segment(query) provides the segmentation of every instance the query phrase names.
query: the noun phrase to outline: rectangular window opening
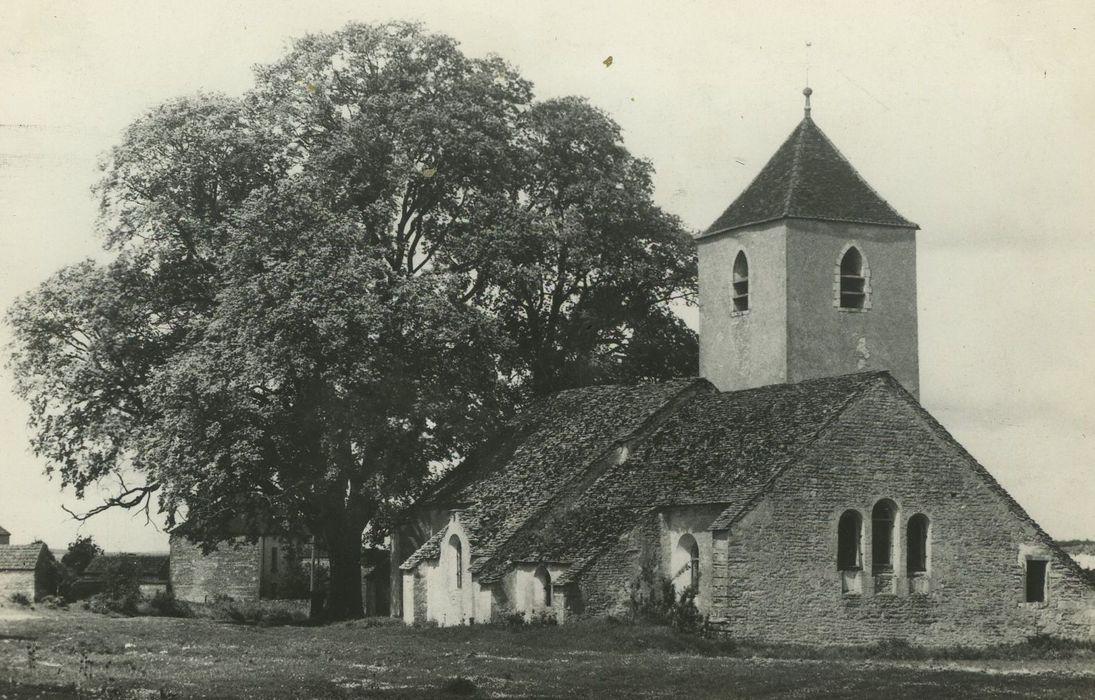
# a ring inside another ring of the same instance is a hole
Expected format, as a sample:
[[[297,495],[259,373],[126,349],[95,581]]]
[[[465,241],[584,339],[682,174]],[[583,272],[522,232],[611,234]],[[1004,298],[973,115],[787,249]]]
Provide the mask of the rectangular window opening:
[[[1042,560],[1027,560],[1026,565],[1026,602],[1045,602],[1046,596],[1046,578],[1048,561]]]

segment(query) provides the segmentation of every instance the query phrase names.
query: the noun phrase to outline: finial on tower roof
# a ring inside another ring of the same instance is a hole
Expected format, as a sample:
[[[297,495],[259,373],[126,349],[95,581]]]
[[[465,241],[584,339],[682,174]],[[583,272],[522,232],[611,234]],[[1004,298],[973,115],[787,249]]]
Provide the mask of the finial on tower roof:
[[[805,104],[804,113],[806,118],[809,118],[811,113],[810,97],[812,94],[812,90],[808,85],[803,91],[805,98]]]

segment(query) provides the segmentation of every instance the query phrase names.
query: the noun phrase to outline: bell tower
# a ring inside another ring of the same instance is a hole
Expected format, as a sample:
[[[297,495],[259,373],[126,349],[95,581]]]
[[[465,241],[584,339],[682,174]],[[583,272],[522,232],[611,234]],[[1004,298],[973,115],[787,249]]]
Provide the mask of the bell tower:
[[[919,396],[915,232],[920,228],[897,213],[857,172],[811,118],[811,89],[806,87],[804,118],[745,190],[697,240],[699,269],[700,373],[724,392],[867,370],[887,370],[915,396]]]

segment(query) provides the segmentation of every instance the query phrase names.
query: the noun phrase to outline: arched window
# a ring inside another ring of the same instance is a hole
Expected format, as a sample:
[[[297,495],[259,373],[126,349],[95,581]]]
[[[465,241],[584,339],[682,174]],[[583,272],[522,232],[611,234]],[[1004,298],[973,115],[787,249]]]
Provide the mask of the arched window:
[[[676,548],[672,555],[673,581],[674,586],[678,592],[687,587],[698,587],[701,576],[700,550],[694,536],[690,534],[684,534],[679,540]]]
[[[875,573],[893,571],[893,547],[896,506],[893,502],[887,499],[883,499],[876,504],[872,511],[872,568]]]
[[[454,534],[449,539],[450,559],[452,563],[454,573],[453,576],[453,582],[454,588],[458,589],[462,588],[463,580],[463,567],[462,544],[458,536]]]
[[[849,309],[862,309],[866,307],[867,295],[867,280],[866,267],[863,256],[857,247],[851,246],[844,254],[839,264],[839,307]]]
[[[552,584],[550,574],[544,565],[542,565],[536,569],[534,576],[534,594],[532,603],[534,607],[538,607],[551,608],[553,603],[553,595]]]
[[[923,514],[916,514],[909,519],[907,527],[907,541],[906,548],[907,574],[910,578],[917,574],[923,574],[928,571],[929,555],[928,547],[929,539],[929,519]]]
[[[700,582],[701,567],[700,566],[700,556],[698,544],[694,539],[691,544],[690,555],[690,586],[694,589],[698,589]]]
[[[739,251],[735,259],[732,273],[733,279],[732,283],[733,291],[732,297],[735,312],[743,312],[749,310],[749,266],[747,258],[744,251]]]
[[[841,516],[838,523],[837,570],[845,571],[858,570],[862,568],[862,548],[861,544],[862,522],[862,517],[857,510],[847,510]]]

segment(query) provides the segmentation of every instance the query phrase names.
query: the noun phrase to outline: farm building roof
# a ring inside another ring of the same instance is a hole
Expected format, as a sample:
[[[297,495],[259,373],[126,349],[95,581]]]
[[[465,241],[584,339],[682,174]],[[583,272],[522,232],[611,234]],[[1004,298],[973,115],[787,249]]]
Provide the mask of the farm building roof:
[[[920,228],[896,212],[862,177],[814,122],[808,114],[749,185],[700,237],[705,237],[751,225],[791,218],[859,223],[908,228]]]
[[[10,536],[11,533],[1,526],[0,527],[0,536]]]
[[[169,577],[169,556],[165,554],[121,553],[111,553],[97,556],[88,564],[83,573],[86,577],[99,577],[104,576],[112,565],[121,564],[128,564],[134,566],[142,581],[153,582],[159,582],[166,581]]]
[[[11,571],[30,571],[35,569],[43,556],[50,556],[48,548],[44,543],[23,545],[0,545],[0,570]]]

